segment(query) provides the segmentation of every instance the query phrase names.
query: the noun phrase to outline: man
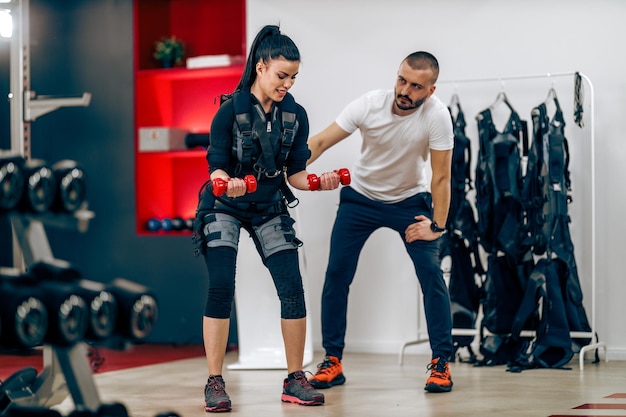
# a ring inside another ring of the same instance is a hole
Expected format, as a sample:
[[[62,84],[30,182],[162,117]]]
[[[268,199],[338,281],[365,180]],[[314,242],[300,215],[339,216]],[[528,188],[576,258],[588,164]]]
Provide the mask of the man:
[[[345,341],[348,293],[356,270],[359,255],[367,239],[378,228],[387,227],[397,231],[402,238],[414,265],[424,297],[424,305],[432,356],[428,368],[431,372],[424,389],[431,392],[449,392],[452,388],[448,360],[453,351],[451,331],[452,325],[449,297],[439,264],[439,238],[444,232],[450,201],[450,190],[453,132],[450,114],[446,106],[434,94],[439,71],[438,61],[430,53],[421,51],[410,54],[402,61],[397,74],[396,84],[394,90],[378,90],[369,92],[350,103],[331,125],[307,141],[312,154],[306,164],[311,164],[325,151],[359,129],[363,140],[360,157],[353,168],[351,186],[342,188],[339,206],[331,238],[330,254],[322,296],[322,336],[326,357],[310,380],[315,388],[328,388],[345,382],[341,362]],[[429,157],[432,173],[429,185],[427,171]]]

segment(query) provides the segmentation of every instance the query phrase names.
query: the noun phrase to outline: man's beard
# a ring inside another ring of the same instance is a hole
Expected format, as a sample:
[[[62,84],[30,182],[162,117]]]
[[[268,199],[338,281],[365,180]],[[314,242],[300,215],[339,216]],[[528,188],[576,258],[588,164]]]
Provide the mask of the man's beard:
[[[396,95],[396,105],[399,109],[404,111],[409,110],[415,109],[422,105],[425,102],[426,98],[424,98],[415,102],[411,101],[411,99],[410,98],[406,96]],[[398,100],[399,98],[403,98],[409,101],[409,105],[404,104]]]

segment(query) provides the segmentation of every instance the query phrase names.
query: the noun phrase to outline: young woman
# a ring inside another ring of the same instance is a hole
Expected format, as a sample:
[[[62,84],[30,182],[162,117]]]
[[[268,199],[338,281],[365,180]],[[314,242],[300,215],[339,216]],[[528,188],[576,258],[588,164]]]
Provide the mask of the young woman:
[[[250,234],[263,261],[272,276],[281,304],[281,327],[284,340],[288,373],[283,385],[282,401],[306,405],[324,404],[324,396],[312,388],[302,370],[306,330],[306,309],[297,251],[302,242],[297,239],[293,227],[294,221],[288,212],[286,200],[291,195],[285,180],[295,189],[309,190],[309,175],[305,168],[310,154],[307,144],[309,129],[307,114],[288,92],[294,83],[299,70],[300,53],[293,41],[281,32],[277,26],[268,25],[261,29],[253,42],[242,77],[232,97],[221,105],[212,123],[210,143],[207,156],[211,181],[203,191],[197,214],[198,230],[209,278],[208,296],[203,321],[203,333],[209,376],[205,389],[205,411],[210,412],[231,411],[231,402],[225,388],[222,372],[227,343],[230,313],[235,289],[235,266],[241,227]],[[318,189],[327,190],[338,188],[340,177],[334,171],[319,176]]]

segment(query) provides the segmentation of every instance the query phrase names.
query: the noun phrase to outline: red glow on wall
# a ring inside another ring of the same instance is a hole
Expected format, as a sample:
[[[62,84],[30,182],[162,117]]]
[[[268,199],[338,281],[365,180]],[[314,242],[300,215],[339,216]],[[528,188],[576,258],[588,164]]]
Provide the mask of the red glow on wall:
[[[155,42],[165,36],[175,36],[185,43],[187,56],[216,55],[245,55],[245,0],[136,0],[134,7],[135,17],[135,84],[136,224],[138,234],[153,233],[146,230],[145,225],[150,218],[194,217],[197,204],[199,189],[208,178],[208,166],[206,160],[206,150],[177,150],[157,152],[140,152],[138,130],[143,127],[166,127],[182,129],[192,133],[208,133],[214,116],[217,111],[221,94],[230,93],[236,86],[243,71],[243,64],[212,68],[192,69],[181,67],[162,69],[152,55]]]

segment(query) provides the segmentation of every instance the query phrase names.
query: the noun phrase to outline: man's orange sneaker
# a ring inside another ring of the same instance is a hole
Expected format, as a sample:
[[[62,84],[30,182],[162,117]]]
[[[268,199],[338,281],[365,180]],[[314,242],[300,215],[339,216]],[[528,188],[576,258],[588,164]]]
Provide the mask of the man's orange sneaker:
[[[447,392],[451,391],[453,385],[448,361],[444,358],[438,357],[433,359],[427,367],[427,369],[431,371],[431,376],[426,380],[425,390],[432,392]]]
[[[331,356],[327,356],[322,363],[318,364],[318,369],[315,375],[311,376],[309,379],[310,384],[317,389],[323,389],[332,387],[332,386],[344,384],[346,379],[343,374],[341,361],[337,357]]]

